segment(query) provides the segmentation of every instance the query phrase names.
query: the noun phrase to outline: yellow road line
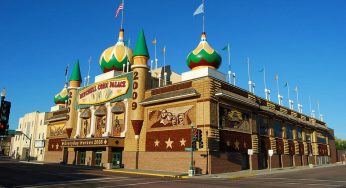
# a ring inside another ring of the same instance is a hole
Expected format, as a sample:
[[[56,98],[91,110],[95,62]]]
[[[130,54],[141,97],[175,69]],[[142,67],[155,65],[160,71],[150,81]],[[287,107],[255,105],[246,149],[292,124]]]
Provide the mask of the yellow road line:
[[[144,175],[153,176],[164,177],[179,178],[188,178],[188,176],[173,175],[163,174],[152,173],[140,172],[129,171],[119,170],[113,170],[103,169],[103,171],[111,172],[122,173],[131,174]]]

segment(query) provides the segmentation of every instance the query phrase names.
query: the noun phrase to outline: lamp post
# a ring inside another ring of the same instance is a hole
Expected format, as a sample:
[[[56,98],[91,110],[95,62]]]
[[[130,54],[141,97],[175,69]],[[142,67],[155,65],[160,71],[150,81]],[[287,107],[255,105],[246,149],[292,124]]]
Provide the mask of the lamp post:
[[[29,138],[29,146],[28,159],[26,160],[30,161],[31,146],[31,137],[29,137],[24,133],[21,131],[16,131],[16,135],[17,134],[21,135],[20,134],[24,135],[28,140]]]
[[[191,156],[190,167],[188,175],[190,176],[194,176],[195,172],[194,174],[194,165],[193,158],[193,154],[194,146],[193,148],[194,136],[194,127],[192,122],[191,127]]]

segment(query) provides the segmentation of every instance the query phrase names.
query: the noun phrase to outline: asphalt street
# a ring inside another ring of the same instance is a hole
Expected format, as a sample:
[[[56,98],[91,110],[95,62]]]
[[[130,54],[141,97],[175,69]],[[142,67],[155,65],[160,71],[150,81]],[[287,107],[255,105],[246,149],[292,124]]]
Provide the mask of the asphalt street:
[[[200,188],[209,187],[254,187],[258,188],[265,187],[302,187],[307,188],[312,187],[316,188],[321,187],[346,187],[346,166],[338,166],[323,168],[310,169],[292,172],[256,176],[252,177],[232,179],[230,178],[211,178],[206,176],[186,179],[150,176],[110,172],[106,172],[101,169],[68,166],[49,164],[40,164],[26,163],[10,160],[0,159],[0,186],[5,187],[94,187],[146,187],[150,188],[161,187],[165,188],[182,187],[196,187]]]

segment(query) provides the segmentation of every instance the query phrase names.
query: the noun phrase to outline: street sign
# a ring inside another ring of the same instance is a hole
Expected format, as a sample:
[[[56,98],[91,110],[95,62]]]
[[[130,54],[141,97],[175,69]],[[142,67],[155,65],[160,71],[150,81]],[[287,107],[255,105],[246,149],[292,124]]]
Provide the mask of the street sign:
[[[273,150],[268,150],[268,154],[270,157],[273,156]]]
[[[248,155],[253,155],[253,149],[248,149]]]

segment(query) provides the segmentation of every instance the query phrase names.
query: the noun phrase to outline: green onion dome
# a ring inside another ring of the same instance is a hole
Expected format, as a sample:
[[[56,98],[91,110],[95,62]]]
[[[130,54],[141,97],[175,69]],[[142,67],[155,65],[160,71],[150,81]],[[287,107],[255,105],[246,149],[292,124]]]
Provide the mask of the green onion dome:
[[[122,28],[119,33],[119,35],[118,42],[113,46],[108,48],[101,54],[100,61],[100,65],[101,69],[104,73],[108,72],[112,70],[121,71],[123,71],[123,66],[125,66],[125,70],[128,60],[131,66],[132,62],[132,55],[133,53],[131,49],[126,46],[125,47],[124,38],[124,31]]]
[[[65,105],[65,103],[68,99],[68,94],[66,84],[65,86],[59,93],[55,95],[54,99],[54,103],[57,105]]]
[[[205,32],[203,32],[201,38],[201,40],[197,48],[190,52],[187,58],[187,66],[191,69],[193,70],[204,67],[209,67],[214,69],[218,69],[221,64],[222,60],[222,59],[218,52],[217,52],[212,48],[210,46],[206,40],[206,36]]]

